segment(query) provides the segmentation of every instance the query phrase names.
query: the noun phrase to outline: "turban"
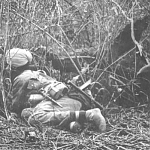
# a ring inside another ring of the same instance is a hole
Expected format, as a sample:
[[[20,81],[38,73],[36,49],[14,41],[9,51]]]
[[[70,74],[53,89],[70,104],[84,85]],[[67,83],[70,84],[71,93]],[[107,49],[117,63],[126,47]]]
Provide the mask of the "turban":
[[[28,63],[31,63],[32,59],[32,55],[31,52],[25,49],[15,48],[11,49],[6,52],[6,60],[7,64],[11,65],[13,67],[17,67],[15,68],[23,66]]]

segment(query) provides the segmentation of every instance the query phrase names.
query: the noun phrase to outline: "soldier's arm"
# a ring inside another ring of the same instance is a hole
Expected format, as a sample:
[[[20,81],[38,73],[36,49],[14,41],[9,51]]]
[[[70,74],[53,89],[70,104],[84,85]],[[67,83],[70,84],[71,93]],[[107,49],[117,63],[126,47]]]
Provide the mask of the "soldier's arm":
[[[13,94],[12,102],[11,111],[17,113],[17,114],[21,114],[21,112],[26,106],[27,108],[27,99],[28,101],[27,92],[28,92],[27,89],[28,81],[24,80],[26,79],[22,79],[16,78],[18,79],[15,79],[12,90],[12,96]]]

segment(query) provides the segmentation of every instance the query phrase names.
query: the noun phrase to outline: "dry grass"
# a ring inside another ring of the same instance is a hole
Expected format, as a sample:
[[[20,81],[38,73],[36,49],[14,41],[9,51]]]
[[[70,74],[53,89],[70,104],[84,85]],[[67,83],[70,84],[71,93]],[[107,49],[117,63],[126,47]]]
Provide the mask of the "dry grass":
[[[142,110],[128,109],[122,109],[119,113],[106,116],[107,122],[107,131],[104,133],[100,133],[96,132],[89,128],[87,128],[80,133],[81,134],[72,133],[68,131],[60,130],[54,128],[48,127],[50,128],[44,128],[42,133],[37,130],[33,128],[30,128],[24,125],[19,120],[19,124],[7,122],[7,121],[1,118],[0,125],[0,149],[29,149],[42,149],[46,150],[50,149],[55,150],[76,150],[78,149],[85,150],[89,149],[90,150],[133,150],[150,149],[150,132],[149,113]],[[29,131],[35,131],[37,139],[32,142],[25,137],[25,132]]]
[[[135,18],[141,18],[145,6],[149,10],[149,1],[136,0],[134,4],[130,1],[124,0],[114,0],[96,1],[92,0],[88,1],[73,0],[51,0],[53,1],[45,0],[46,1],[38,0],[39,1],[18,0],[16,5],[14,5],[13,10],[9,11],[8,1],[2,0],[0,3],[0,20],[3,20],[0,24],[0,41],[6,50],[13,47],[28,48],[34,53],[36,49],[42,45],[46,48],[46,51],[52,51],[66,55],[66,52],[73,52],[77,53],[78,50],[97,51],[98,53],[99,63],[103,57],[107,57],[107,52],[109,49],[115,38],[129,21],[128,19],[132,14],[132,8],[134,9],[133,13]],[[137,150],[150,149],[150,132],[149,113],[142,110],[128,109],[121,110],[118,110],[118,113],[109,115],[106,113],[105,117],[107,120],[107,131],[101,134],[86,128],[81,134],[76,134],[66,131],[50,128],[45,128],[42,133],[33,128],[26,127],[20,120],[16,123],[9,122],[1,117],[0,119],[0,149],[5,150],[12,149],[23,150],[27,149],[46,150],[76,150],[80,149],[85,150]],[[37,135],[37,139],[33,142],[27,142],[25,134],[32,129]],[[69,32],[73,30],[76,35],[70,35]],[[95,76],[97,69],[96,67],[94,74]],[[42,64],[45,65],[45,58]],[[99,78],[99,76],[94,78],[95,80]]]

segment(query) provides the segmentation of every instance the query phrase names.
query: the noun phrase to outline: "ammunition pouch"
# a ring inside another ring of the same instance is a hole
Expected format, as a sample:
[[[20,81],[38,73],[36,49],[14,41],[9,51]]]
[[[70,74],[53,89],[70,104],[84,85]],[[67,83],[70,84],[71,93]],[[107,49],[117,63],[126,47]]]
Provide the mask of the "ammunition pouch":
[[[34,107],[35,106],[40,102],[46,98],[42,97],[44,96],[40,94],[31,94],[28,100],[29,103],[31,107]]]
[[[64,83],[56,81],[55,79],[54,81],[53,81],[46,86],[45,86],[44,90],[46,93],[47,94],[54,99],[57,100],[63,96],[68,93],[68,88]]]
[[[40,89],[43,89],[45,94],[46,94],[51,97],[55,100],[57,100],[63,96],[63,95],[67,94],[68,90],[68,88],[64,83],[60,82],[59,82],[56,80],[55,79],[47,80],[47,82],[45,82],[44,78],[41,77],[37,78],[31,78],[29,81],[27,88],[28,90],[32,90],[32,91],[28,93],[32,94],[36,93],[37,94]],[[44,81],[44,83],[41,82]],[[41,81],[39,80],[42,79]]]

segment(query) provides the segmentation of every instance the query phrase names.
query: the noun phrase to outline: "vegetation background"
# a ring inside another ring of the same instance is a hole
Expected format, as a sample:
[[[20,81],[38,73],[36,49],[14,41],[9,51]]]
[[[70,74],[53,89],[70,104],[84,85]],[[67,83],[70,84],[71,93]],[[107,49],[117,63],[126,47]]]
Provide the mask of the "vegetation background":
[[[41,67],[46,66],[51,73],[54,69],[46,61],[46,56],[44,52],[52,52],[61,57],[79,55],[82,53],[92,55],[97,54],[96,61],[97,66],[93,68],[91,76],[92,76],[93,80],[100,82],[107,91],[103,98],[103,106],[108,107],[113,96],[115,89],[111,87],[108,78],[110,74],[103,72],[98,66],[104,60],[109,60],[109,52],[111,51],[114,58],[117,58],[117,52],[111,46],[114,42],[116,37],[122,32],[125,26],[133,21],[140,19],[149,14],[150,4],[149,0],[136,0],[132,1],[128,0],[0,0],[0,45],[3,46],[5,51],[14,47],[29,49],[35,57],[34,64],[40,64]],[[14,123],[8,121],[2,118],[0,122],[0,149],[73,149],[103,149],[107,150],[116,149],[120,150],[131,149],[150,149],[150,135],[149,112],[145,112],[140,109],[123,109],[117,107],[118,111],[115,115],[107,111],[105,115],[107,122],[107,132],[101,134],[88,130],[84,130],[80,135],[71,133],[66,131],[62,131],[51,128],[45,129],[40,134],[35,128],[37,139],[33,142],[27,142],[25,133],[30,129],[24,125],[21,121]],[[139,44],[144,47],[142,48],[149,56],[150,42],[150,32],[149,27],[143,33]],[[134,52],[130,57],[128,54],[125,60],[128,64],[136,61]],[[138,71],[132,63],[128,67],[129,71],[133,69],[135,73]],[[5,60],[5,58],[1,62],[3,72]],[[112,65],[111,75],[115,72],[115,67]],[[113,65],[118,66],[122,61],[118,61]],[[3,76],[1,76],[1,85],[4,81]],[[107,68],[109,64],[105,64],[102,68]]]

